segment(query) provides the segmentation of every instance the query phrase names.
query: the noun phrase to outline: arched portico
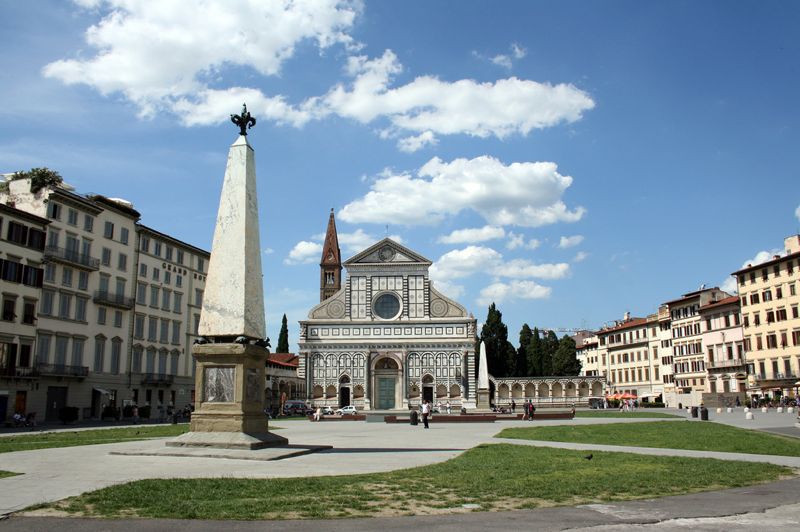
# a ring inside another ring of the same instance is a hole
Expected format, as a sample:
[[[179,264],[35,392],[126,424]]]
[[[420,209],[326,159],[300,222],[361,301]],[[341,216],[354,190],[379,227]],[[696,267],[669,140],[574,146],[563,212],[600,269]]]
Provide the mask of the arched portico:
[[[401,368],[397,359],[392,356],[386,355],[377,357],[374,362],[372,368],[371,403],[374,408],[381,410],[388,410],[402,408],[402,389]]]

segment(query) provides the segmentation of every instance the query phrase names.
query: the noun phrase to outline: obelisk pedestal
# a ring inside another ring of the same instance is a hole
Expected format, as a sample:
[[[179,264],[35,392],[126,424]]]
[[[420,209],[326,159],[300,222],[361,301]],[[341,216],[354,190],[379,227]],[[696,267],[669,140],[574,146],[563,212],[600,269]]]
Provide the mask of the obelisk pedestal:
[[[491,412],[490,395],[487,358],[486,355],[485,342],[481,342],[480,346],[479,373],[477,395],[477,412]]]
[[[245,128],[239,124],[255,123],[245,108],[241,114],[231,118],[241,129],[241,134],[230,149],[223,184],[200,317],[199,331],[202,341],[193,346],[192,353],[196,363],[196,408],[192,415],[190,432],[167,442],[167,446],[180,446],[252,449],[288,444],[287,439],[268,432],[268,421],[264,411],[265,369],[268,353],[260,344],[266,335],[256,188],[254,153],[247,141]]]

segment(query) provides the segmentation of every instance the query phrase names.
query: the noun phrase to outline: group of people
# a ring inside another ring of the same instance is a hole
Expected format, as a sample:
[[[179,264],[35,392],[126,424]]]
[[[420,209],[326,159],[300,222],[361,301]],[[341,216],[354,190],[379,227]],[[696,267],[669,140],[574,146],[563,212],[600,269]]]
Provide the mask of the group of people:
[[[36,412],[28,413],[26,416],[19,412],[15,412],[13,416],[13,421],[14,427],[36,427]]]
[[[523,420],[532,420],[534,417],[536,408],[532,401],[533,400],[528,399],[523,405]],[[513,406],[512,409],[513,411]]]

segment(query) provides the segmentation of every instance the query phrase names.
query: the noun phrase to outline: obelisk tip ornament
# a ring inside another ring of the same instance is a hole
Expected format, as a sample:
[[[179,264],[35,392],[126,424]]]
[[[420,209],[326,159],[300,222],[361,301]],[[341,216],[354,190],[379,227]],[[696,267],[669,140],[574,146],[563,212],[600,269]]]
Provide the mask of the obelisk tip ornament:
[[[247,130],[255,126],[256,124],[256,119],[249,113],[247,109],[246,104],[243,104],[242,111],[240,115],[231,114],[230,116],[231,122],[238,126],[240,130],[240,135],[245,136],[247,135]]]

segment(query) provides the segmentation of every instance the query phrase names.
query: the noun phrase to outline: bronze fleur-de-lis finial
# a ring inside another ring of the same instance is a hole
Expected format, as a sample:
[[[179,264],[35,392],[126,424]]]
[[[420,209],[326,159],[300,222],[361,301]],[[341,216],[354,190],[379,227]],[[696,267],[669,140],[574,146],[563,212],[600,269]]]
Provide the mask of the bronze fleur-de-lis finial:
[[[246,130],[256,125],[256,119],[247,111],[246,104],[243,104],[243,108],[240,115],[231,115],[231,122],[237,125],[240,129],[240,135],[246,136],[247,134]]]

